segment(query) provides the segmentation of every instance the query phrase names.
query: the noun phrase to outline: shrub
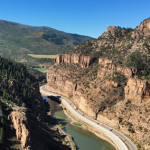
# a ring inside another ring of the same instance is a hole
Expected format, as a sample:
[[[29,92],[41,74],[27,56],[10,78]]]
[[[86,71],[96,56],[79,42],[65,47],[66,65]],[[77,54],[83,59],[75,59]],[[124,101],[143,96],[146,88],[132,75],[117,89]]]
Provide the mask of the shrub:
[[[149,70],[150,58],[146,55],[140,55],[142,54],[138,51],[136,51],[134,52],[129,55],[128,56],[126,60],[126,63],[125,63],[127,67],[133,67],[137,69],[137,75],[140,79],[143,75],[146,79],[148,77],[149,79],[150,68]]]
[[[123,119],[122,117],[117,118],[119,119],[119,123],[121,123]]]

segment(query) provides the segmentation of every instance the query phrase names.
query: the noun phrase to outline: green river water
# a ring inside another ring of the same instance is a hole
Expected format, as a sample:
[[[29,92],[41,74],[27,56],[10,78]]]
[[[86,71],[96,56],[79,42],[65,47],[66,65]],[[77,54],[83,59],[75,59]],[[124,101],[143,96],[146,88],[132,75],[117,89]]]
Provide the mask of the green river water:
[[[74,126],[70,124],[70,120],[64,113],[62,109],[58,103],[50,99],[48,99],[48,103],[50,104],[52,113],[55,118],[63,125],[65,126],[64,131],[71,135],[72,136],[74,141],[77,146],[77,149],[80,150],[115,150],[115,148],[109,143],[99,138],[92,133],[87,130],[77,127]]]

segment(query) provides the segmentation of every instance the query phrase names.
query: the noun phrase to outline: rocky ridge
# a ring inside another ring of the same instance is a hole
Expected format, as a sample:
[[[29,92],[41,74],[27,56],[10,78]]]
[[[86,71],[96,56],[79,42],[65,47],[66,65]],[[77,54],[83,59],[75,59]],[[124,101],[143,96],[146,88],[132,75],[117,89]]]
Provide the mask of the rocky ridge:
[[[124,67],[117,65],[119,66],[115,66],[112,62],[112,61],[107,59],[99,58],[99,65],[100,65],[104,66],[102,67],[98,70],[98,74],[97,77],[101,77],[105,76],[109,74],[113,74],[114,71],[119,72],[125,75],[127,78],[132,77],[137,74],[137,69],[133,68]]]

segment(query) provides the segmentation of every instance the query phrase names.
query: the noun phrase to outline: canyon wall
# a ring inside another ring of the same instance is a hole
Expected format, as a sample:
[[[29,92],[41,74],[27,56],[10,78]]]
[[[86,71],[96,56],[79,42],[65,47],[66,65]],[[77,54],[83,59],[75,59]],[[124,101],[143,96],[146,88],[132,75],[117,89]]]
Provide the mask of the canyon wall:
[[[150,17],[142,22],[139,26],[134,29],[128,28],[128,29],[112,26],[107,28],[107,29],[98,39],[87,42],[78,46],[71,51],[72,54],[64,54],[58,55],[55,61],[55,65],[49,68],[47,74],[47,80],[48,82],[46,86],[47,90],[59,93],[67,97],[82,111],[93,118],[98,120],[119,130],[129,136],[137,145],[140,150],[150,149],[150,114],[149,116],[150,108],[150,81],[148,80],[149,76],[149,51],[150,45],[149,41],[150,31]],[[129,57],[134,62],[127,63],[127,58]],[[77,54],[83,55],[87,53],[91,56],[78,56]],[[97,56],[104,57],[99,59],[97,64]],[[146,68],[140,68],[142,63]],[[141,79],[137,76],[141,74]],[[67,63],[63,65],[59,63]],[[126,67],[128,65],[131,67]],[[73,65],[78,64],[80,65]]]
[[[133,68],[122,67],[120,66],[114,66],[116,65],[112,64],[112,61],[108,59],[99,58],[99,65],[103,65],[102,66],[98,71],[97,77],[103,78],[104,77],[115,72],[119,72],[121,73],[128,79],[127,84],[124,89],[125,93],[125,98],[128,99],[134,100],[133,102],[137,103],[141,103],[143,99],[150,98],[150,81],[143,80],[135,78],[134,77],[137,73],[137,69]]]
[[[47,82],[48,82],[46,86],[47,90],[61,94],[72,99],[77,106],[84,112],[88,115],[94,118],[97,116],[96,111],[91,108],[90,104],[92,103],[87,96],[87,93],[85,93],[81,92],[83,88],[84,88],[82,84],[73,82],[74,81],[70,79],[65,75],[72,74],[62,69],[55,69],[51,66],[48,70],[47,75]],[[102,79],[109,75],[109,74],[113,74],[115,72],[119,72],[123,74],[127,79],[127,83],[125,87],[124,88],[124,95],[125,99],[130,99],[135,103],[139,102],[138,103],[140,104],[144,99],[149,98],[150,98],[150,82],[143,80],[138,79],[133,77],[137,74],[137,70],[133,68],[122,67],[113,65],[111,60],[99,58],[99,65],[102,67],[99,67],[97,74],[97,78],[101,78]],[[107,82],[109,86],[111,86],[118,87],[118,83],[115,82],[111,80]],[[59,60],[62,56],[60,54],[60,56],[56,58],[56,63],[60,63]],[[71,58],[68,54],[65,58],[65,63],[69,59],[66,59],[68,56],[70,60],[67,62],[70,62]],[[75,61],[73,62],[79,62],[77,61],[73,60]]]
[[[150,106],[150,81],[146,80],[141,80],[136,77],[137,71],[136,69],[132,68],[123,67],[114,65],[111,60],[99,58],[99,65],[97,69],[97,77],[90,79],[93,74],[93,72],[89,74],[86,70],[88,69],[84,69],[86,73],[84,74],[78,69],[82,67],[80,67],[76,70],[73,65],[69,65],[67,69],[65,65],[63,67],[56,64],[48,69],[47,74],[47,83],[45,87],[49,91],[68,97],[77,107],[79,109],[84,113],[89,116],[103,123],[121,131],[130,137],[132,137],[136,143],[140,143],[144,148],[149,147],[143,141],[143,137],[149,141],[148,136],[149,138],[149,131],[148,133],[149,128],[148,124],[150,121],[150,117],[148,113]],[[114,72],[119,72],[127,78],[126,83],[122,87],[117,83],[110,78],[108,80],[107,76],[114,74]],[[80,80],[76,81],[73,79],[77,76],[74,76],[75,72],[80,75]],[[106,104],[109,107],[105,107]],[[91,65],[91,70],[93,69]],[[122,94],[124,96],[119,96]]]
[[[67,74],[66,70],[60,70],[62,69],[56,70],[52,67],[50,67],[47,72],[47,82],[48,82],[45,86],[47,90],[56,93],[58,93],[71,99],[78,108],[88,115],[94,118],[95,118],[96,115],[92,108],[91,108],[89,104],[91,103],[89,99],[87,97],[86,92],[84,95],[82,92],[82,88],[83,88],[81,84],[79,83],[75,83],[67,78],[66,75]]]
[[[108,59],[99,58],[99,65],[103,66],[98,70],[98,72],[97,76],[99,77],[103,77],[109,74],[113,74],[115,72],[119,72],[123,74],[128,78],[133,77],[135,74],[136,76],[137,70],[138,69],[132,68],[122,67],[118,65],[116,67],[113,63],[112,65],[112,61]]]
[[[149,99],[150,101],[150,81],[143,80],[131,78],[129,78],[127,84],[125,88],[125,98],[128,99],[135,100],[132,102],[138,103],[142,103],[143,100],[146,99],[144,100]]]
[[[12,108],[13,110],[9,116],[8,118],[10,119],[13,124],[13,126],[16,131],[16,135],[17,139],[19,139],[21,143],[21,146],[23,150],[30,150],[30,139],[28,122],[26,115],[26,108],[16,106]]]
[[[56,64],[65,63],[70,63],[68,64],[72,63],[77,64],[81,64],[79,65],[83,68],[88,68],[90,65],[91,61],[90,56],[80,56],[76,54],[60,54],[56,56],[55,62]]]

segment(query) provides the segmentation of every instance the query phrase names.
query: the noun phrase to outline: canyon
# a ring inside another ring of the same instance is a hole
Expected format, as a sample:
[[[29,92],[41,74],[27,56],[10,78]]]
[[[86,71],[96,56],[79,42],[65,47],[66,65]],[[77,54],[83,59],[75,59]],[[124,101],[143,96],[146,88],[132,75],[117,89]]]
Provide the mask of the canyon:
[[[149,69],[149,58],[150,44],[149,40],[150,32],[149,28],[150,18],[145,20],[135,29],[128,29],[117,27],[109,27],[98,39],[86,42],[76,47],[67,53],[58,55],[53,66],[49,67],[47,71],[47,80],[46,89],[52,92],[61,94],[67,97],[83,112],[89,116],[106,124],[120,131],[129,137],[137,146],[141,150],[150,149],[150,135],[149,137],[150,129],[150,92]],[[142,68],[138,66],[144,66]],[[141,69],[145,68],[145,70]]]

